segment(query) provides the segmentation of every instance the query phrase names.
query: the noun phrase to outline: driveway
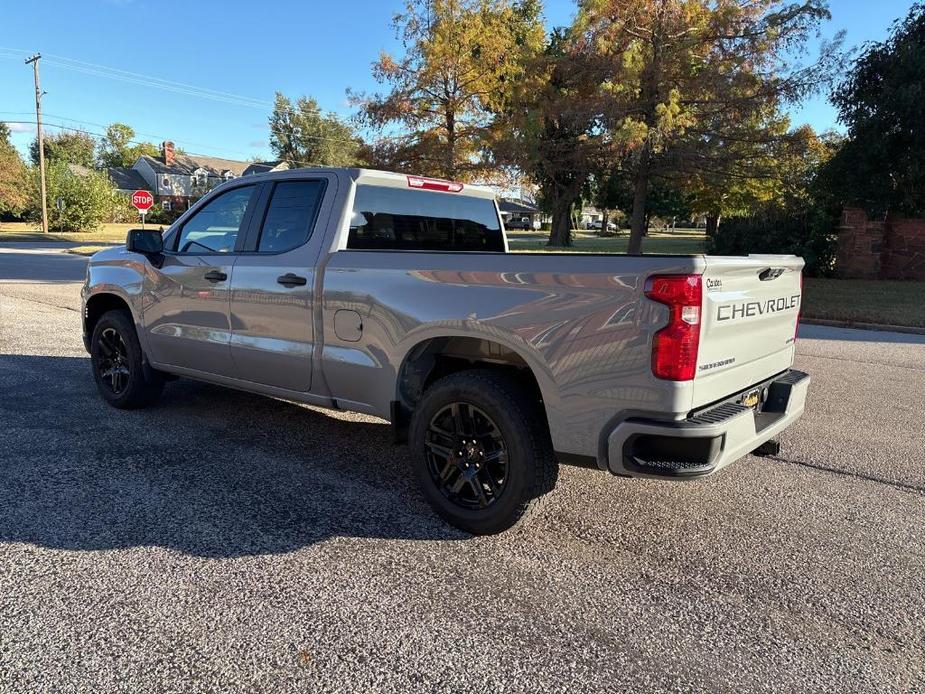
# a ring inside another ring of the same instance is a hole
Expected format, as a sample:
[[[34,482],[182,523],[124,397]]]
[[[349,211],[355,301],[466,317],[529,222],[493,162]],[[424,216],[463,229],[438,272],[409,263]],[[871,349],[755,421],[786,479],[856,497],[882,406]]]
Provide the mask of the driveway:
[[[443,525],[422,501],[408,472],[406,448],[390,446],[387,424],[363,415],[327,412],[183,380],[169,384],[159,405],[137,413],[111,410],[96,396],[81,343],[77,294],[86,259],[33,249],[0,251],[0,691],[558,691],[912,691],[925,689],[925,433],[921,402],[925,371],[925,337],[805,326],[798,343],[797,366],[814,377],[806,416],[785,435],[779,458],[747,458],[710,480],[681,483],[629,480],[568,466],[540,514],[510,533],[475,539]]]

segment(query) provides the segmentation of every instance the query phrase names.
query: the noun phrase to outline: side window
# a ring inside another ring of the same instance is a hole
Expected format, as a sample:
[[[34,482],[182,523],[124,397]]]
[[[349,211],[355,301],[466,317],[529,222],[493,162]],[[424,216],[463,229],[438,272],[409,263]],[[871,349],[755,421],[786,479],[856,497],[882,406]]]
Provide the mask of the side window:
[[[212,200],[185,222],[179,234],[176,250],[181,253],[229,253],[233,251],[255,188],[254,186],[243,186],[229,191]]]
[[[378,186],[359,185],[356,190],[354,207],[348,237],[347,249],[359,249],[499,252],[504,250],[501,226],[493,200],[451,193],[433,192]]]
[[[323,195],[325,182],[319,180],[279,182],[275,185],[262,226],[257,248],[258,252],[277,253],[290,250],[302,245],[310,238]]]

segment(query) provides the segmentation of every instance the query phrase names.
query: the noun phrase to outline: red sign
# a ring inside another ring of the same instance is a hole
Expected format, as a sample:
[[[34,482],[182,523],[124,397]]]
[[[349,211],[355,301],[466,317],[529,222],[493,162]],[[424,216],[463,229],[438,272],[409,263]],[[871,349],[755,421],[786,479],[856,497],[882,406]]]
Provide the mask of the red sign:
[[[142,213],[150,209],[154,203],[154,199],[151,193],[145,190],[136,190],[131,197],[131,204]]]

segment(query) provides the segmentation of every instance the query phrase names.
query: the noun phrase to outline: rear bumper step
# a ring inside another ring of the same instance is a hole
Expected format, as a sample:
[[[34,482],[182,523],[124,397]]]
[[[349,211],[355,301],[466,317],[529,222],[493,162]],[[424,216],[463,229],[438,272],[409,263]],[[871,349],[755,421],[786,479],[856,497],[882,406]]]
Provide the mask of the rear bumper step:
[[[791,370],[767,383],[767,397],[758,411],[739,403],[728,401],[697,413],[682,421],[666,421],[632,418],[620,422],[608,437],[608,468],[613,474],[636,477],[675,478],[696,478],[712,474],[769,441],[791,424],[803,413],[810,377],[802,372]]]

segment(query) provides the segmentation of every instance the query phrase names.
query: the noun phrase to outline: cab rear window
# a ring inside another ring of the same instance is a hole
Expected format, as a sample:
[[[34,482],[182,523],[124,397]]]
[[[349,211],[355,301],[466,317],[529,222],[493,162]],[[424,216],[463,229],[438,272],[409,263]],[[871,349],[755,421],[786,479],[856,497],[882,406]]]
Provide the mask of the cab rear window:
[[[348,249],[369,250],[443,251],[504,252],[504,246],[501,225],[493,200],[448,193],[359,185],[356,192],[347,245]]]

